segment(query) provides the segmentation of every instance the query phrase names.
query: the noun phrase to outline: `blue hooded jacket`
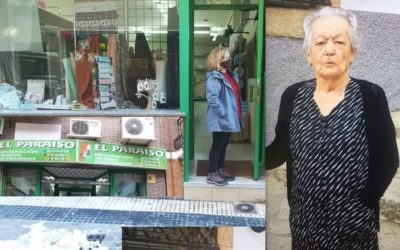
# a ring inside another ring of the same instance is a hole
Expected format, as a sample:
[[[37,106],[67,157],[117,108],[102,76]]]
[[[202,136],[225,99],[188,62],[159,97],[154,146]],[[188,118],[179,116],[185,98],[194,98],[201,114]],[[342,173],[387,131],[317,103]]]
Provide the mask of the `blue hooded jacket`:
[[[214,71],[207,72],[206,79],[206,93],[208,105],[206,117],[206,122],[207,130],[211,132],[239,132],[243,127],[243,117],[241,113],[238,118],[238,109],[235,96],[234,91],[230,83],[227,81],[222,73],[214,70]],[[236,74],[229,70],[227,70],[237,85],[238,79]],[[240,90],[238,95],[240,96]]]

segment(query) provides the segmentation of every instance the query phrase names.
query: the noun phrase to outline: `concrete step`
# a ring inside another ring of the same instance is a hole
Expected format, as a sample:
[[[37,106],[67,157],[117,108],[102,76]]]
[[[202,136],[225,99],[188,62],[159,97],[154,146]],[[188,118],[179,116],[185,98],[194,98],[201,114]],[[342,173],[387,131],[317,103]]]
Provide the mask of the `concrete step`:
[[[206,177],[192,176],[189,182],[184,182],[184,199],[187,200],[219,201],[238,202],[244,202],[265,203],[265,177],[261,177],[260,179],[256,181],[252,179],[243,177],[238,177],[227,185],[221,187],[209,184],[206,183]]]

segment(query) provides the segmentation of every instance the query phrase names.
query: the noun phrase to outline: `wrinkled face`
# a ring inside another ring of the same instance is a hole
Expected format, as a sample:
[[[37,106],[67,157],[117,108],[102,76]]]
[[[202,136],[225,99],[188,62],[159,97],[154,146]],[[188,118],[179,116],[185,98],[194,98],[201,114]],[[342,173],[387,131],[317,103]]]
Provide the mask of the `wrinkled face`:
[[[329,17],[323,17],[315,20],[312,25],[312,35],[310,48],[307,54],[307,60],[312,66],[317,77],[336,79],[348,74],[348,68],[355,56],[355,51],[352,49],[348,35],[349,24],[345,18],[334,16]]]

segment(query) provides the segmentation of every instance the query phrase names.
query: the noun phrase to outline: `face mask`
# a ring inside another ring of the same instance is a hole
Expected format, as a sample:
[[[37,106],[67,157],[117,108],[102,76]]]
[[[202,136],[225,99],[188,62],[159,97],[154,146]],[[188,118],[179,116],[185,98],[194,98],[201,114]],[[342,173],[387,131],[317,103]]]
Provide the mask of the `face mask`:
[[[230,66],[230,59],[226,60],[220,63],[220,66],[226,69],[228,69]]]

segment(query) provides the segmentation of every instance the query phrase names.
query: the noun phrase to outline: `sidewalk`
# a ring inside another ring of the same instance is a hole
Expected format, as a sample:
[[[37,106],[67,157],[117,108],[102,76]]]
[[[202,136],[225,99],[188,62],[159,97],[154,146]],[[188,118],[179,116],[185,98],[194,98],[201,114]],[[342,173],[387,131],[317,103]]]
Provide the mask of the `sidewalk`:
[[[287,250],[291,250],[291,244],[290,231],[288,219],[289,215],[289,209],[286,194],[286,180],[285,173],[281,167],[275,170],[267,171],[267,218],[268,222],[267,229],[267,249],[280,250],[278,249]],[[381,250],[389,250],[400,249],[399,245],[400,237],[400,225],[395,223],[381,215],[380,225],[381,229],[379,235],[379,245]]]
[[[122,248],[121,226],[162,227],[200,227],[204,226],[209,227],[227,226],[244,227],[265,227],[265,203],[253,204],[255,211],[241,212],[234,207],[239,203],[228,202],[191,201],[183,200],[139,198],[106,197],[0,197],[0,248],[22,244],[31,246],[35,244],[43,244],[39,242],[32,243],[33,239],[42,239],[47,242],[62,242],[66,243],[67,239],[60,239],[60,235],[68,234],[74,236],[76,240],[81,240],[87,236],[100,238],[102,247],[106,249],[117,250]]]
[[[33,220],[78,223],[111,224],[123,226],[158,226],[177,227],[194,226],[198,227],[203,226],[244,226],[261,227],[265,226],[265,203],[254,204],[254,211],[246,212],[237,211],[234,206],[239,203],[229,202],[191,201],[183,200],[158,199],[138,198],[106,197],[2,197],[0,200],[0,219]]]

